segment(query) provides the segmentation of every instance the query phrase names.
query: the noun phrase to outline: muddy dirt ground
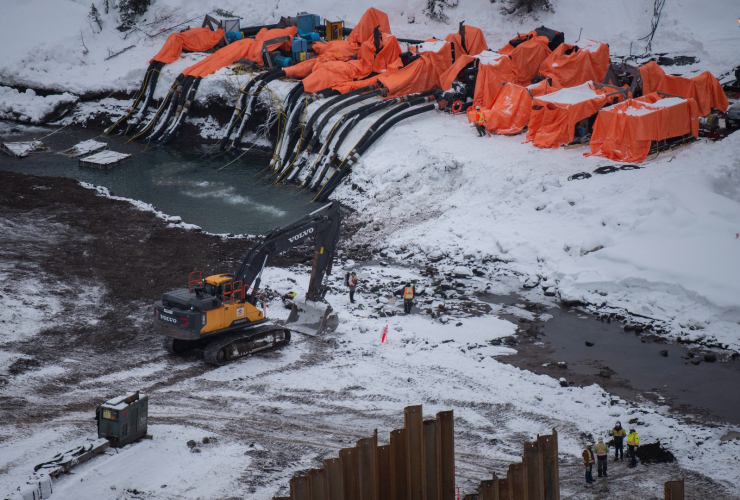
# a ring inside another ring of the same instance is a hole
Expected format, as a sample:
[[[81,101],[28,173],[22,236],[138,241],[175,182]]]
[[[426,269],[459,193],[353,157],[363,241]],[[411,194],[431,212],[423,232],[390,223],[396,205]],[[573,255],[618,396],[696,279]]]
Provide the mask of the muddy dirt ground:
[[[200,268],[206,273],[231,270],[250,243],[244,239],[219,237],[172,226],[150,212],[135,209],[130,203],[102,197],[71,179],[27,176],[0,171],[0,272],[4,277],[0,294],[26,297],[26,302],[44,308],[44,297],[55,297],[62,309],[41,335],[4,342],[4,348],[18,355],[0,375],[0,409],[6,429],[50,422],[67,412],[92,412],[102,399],[117,393],[122,383],[114,375],[127,376],[154,363],[167,367],[136,379],[141,389],[156,396],[169,411],[153,415],[151,422],[196,425],[247,443],[257,440],[264,449],[253,451],[252,466],[240,477],[248,492],[259,493],[286,483],[292,474],[305,469],[371,432],[374,426],[400,427],[400,421],[391,421],[367,403],[394,404],[400,417],[405,401],[388,401],[380,392],[368,400],[354,401],[351,391],[301,393],[261,386],[258,381],[239,381],[241,394],[228,401],[210,391],[230,386],[216,377],[188,384],[188,380],[216,369],[191,358],[173,358],[164,351],[161,339],[150,326],[151,304],[164,291],[184,286],[188,272]],[[684,476],[696,497],[713,494],[723,488],[704,476],[680,469],[676,463],[651,466],[651,470],[630,471],[618,462],[612,481],[584,489],[581,464],[568,457],[561,462],[561,485],[569,498],[609,498],[617,492],[636,498],[659,498],[655,494],[644,495],[646,481],[653,492],[665,477]],[[471,423],[458,422],[455,435],[461,444],[457,466],[459,479],[467,489],[490,472],[475,452],[482,430]],[[295,372],[310,364],[325,363],[332,358],[338,338],[310,340],[300,358],[284,364],[273,372]],[[48,365],[65,366],[64,375],[42,378],[43,382],[14,389],[27,373],[40,372]],[[504,402],[479,405],[492,426],[514,416]],[[301,248],[281,256],[273,265],[284,266],[310,261],[310,248]],[[332,415],[356,414],[355,423],[349,426],[332,426]],[[290,414],[282,415],[275,405],[289,403],[296,409]],[[508,448],[512,457],[521,454],[521,444]],[[280,352],[264,354],[268,360],[283,356]],[[355,256],[364,250],[344,248]],[[0,434],[0,445],[9,436]],[[472,379],[461,383],[476,385]]]

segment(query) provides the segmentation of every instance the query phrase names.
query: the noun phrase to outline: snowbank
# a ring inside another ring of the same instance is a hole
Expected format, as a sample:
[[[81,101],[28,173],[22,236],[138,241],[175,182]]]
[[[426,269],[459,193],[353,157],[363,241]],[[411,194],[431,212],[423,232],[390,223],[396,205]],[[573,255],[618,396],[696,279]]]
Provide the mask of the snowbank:
[[[22,93],[12,88],[0,86],[0,119],[11,120],[26,123],[41,124],[47,121],[51,115],[57,114],[78,101],[77,97],[66,92],[60,95],[38,96],[34,90],[28,89]]]

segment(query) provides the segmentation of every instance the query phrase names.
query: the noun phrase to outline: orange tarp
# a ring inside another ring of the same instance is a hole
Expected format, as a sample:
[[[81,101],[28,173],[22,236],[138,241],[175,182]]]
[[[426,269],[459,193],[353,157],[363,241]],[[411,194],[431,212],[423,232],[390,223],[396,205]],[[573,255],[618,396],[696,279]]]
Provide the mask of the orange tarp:
[[[510,43],[499,49],[499,53],[507,55],[511,57],[517,76],[517,82],[519,85],[526,86],[530,84],[533,77],[537,75],[541,65],[548,57],[552,52],[548,46],[549,42],[548,38],[544,36],[538,36],[533,30],[531,33],[519,35],[519,39],[527,39],[514,48]]]
[[[317,64],[332,61],[341,61],[347,58],[336,52],[327,52],[318,57],[309,59],[288,67],[284,68],[287,77],[302,79],[310,75]]]
[[[245,39],[234,42],[226,46],[183,71],[184,75],[188,76],[203,77],[212,74],[218,70],[233,63],[242,58],[254,61],[261,65],[263,64],[261,52],[265,41],[286,36],[290,39],[285,42],[268,45],[268,51],[281,50],[290,50],[292,43],[292,38],[297,34],[297,27],[288,27],[288,28],[268,30],[264,28],[256,35],[255,39]]]
[[[613,97],[607,97],[606,93],[596,90],[592,83],[588,82],[576,87],[562,89],[556,92],[534,98],[532,111],[526,139],[537,147],[542,148],[557,148],[573,141],[576,123],[597,113],[600,108],[612,101]]]
[[[445,37],[445,41],[452,43],[454,47],[455,55],[455,60],[459,59],[463,55],[477,55],[484,51],[488,50],[488,47],[481,29],[471,26],[464,25],[465,41],[466,50],[463,48],[461,42],[461,37],[459,33],[452,33]]]
[[[312,49],[316,54],[321,55],[333,52],[347,59],[351,58],[359,52],[361,46],[365,41],[373,39],[374,28],[378,26],[381,33],[391,34],[391,30],[387,14],[374,8],[369,8],[363,15],[346,40],[337,40],[326,43],[322,42],[313,42]],[[338,57],[334,60],[342,59]]]
[[[387,71],[393,71],[402,66],[400,58],[401,48],[397,40],[393,35],[383,34],[382,39],[383,46],[379,52],[375,55],[375,45],[372,37],[363,43],[358,53],[357,59],[348,61],[327,61],[317,63],[310,74],[303,79],[304,88],[306,92],[315,92],[330,87],[335,88],[341,92],[345,92],[339,86],[344,83],[366,78],[372,73],[383,73]]]
[[[542,63],[539,69],[539,75],[552,79],[552,85],[557,88],[575,87],[589,81],[602,82],[610,63],[609,48],[607,44],[590,40],[586,40],[577,46],[563,43],[556,48]]]
[[[392,34],[387,14],[374,8],[369,8],[363,15],[348,37],[347,42],[354,44],[360,45],[368,40],[372,40],[374,28],[378,26],[381,33]]]
[[[480,59],[473,100],[473,105],[468,108],[468,117],[471,122],[475,122],[475,107],[479,106],[483,109],[489,108],[494,101],[503,84],[516,81],[516,74],[510,58],[496,53],[487,51],[475,57]]]
[[[503,86],[497,95],[491,108],[484,110],[487,129],[497,134],[508,135],[518,134],[526,127],[530,120],[533,96],[535,97],[547,94],[550,89],[548,82],[544,80],[536,84],[525,87],[515,84],[508,84]]]
[[[705,116],[711,113],[712,107],[725,113],[729,103],[721,85],[711,73],[705,72],[690,79],[678,76],[667,75],[656,62],[652,61],[638,68],[643,80],[643,94],[646,95],[653,92],[662,92],[695,99],[699,107],[700,116]]]
[[[178,59],[182,50],[195,51],[203,51],[208,50],[215,46],[224,36],[224,30],[220,29],[213,31],[207,28],[194,28],[183,32],[170,34],[160,50],[149,62],[156,61],[169,64]]]
[[[691,133],[694,137],[698,136],[699,123],[699,107],[693,98],[684,99],[672,97],[663,99],[655,92],[636,99],[631,99],[603,109],[599,113],[595,122],[590,144],[592,152],[585,154],[600,156],[623,162],[642,162],[649,153],[651,142],[685,135]]]
[[[403,96],[412,93],[416,93],[440,87],[441,76],[452,66],[451,44],[436,40],[431,40],[419,45],[420,58],[405,67],[400,67],[396,70],[390,70],[381,75],[358,81],[344,83],[333,88],[343,93],[375,83],[379,83],[388,89],[387,98]]]

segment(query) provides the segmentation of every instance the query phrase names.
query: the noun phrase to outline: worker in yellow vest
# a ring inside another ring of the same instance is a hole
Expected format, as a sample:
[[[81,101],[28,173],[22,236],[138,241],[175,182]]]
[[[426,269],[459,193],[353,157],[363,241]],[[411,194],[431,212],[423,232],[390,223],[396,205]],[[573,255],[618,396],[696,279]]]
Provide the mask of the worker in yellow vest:
[[[608,476],[607,472],[608,456],[608,445],[603,442],[602,438],[599,438],[597,443],[594,448],[597,460],[597,465],[598,477],[604,477]]]
[[[352,271],[350,275],[347,278],[346,282],[349,289],[349,295],[351,303],[355,303],[354,299],[354,295],[356,290],[357,285],[357,281],[358,281],[356,272]]]
[[[589,442],[582,454],[583,460],[586,471],[585,473],[586,483],[591,483],[594,481],[592,475],[592,469],[594,461],[594,455],[592,450],[592,446]]]
[[[636,450],[639,445],[639,436],[634,429],[630,429],[630,432],[627,439],[628,451],[630,455],[630,467],[636,466]]]
[[[623,459],[623,443],[624,439],[627,435],[626,430],[622,427],[620,422],[618,420],[611,432],[614,442],[615,454],[614,462],[619,458]]]
[[[404,313],[409,315],[413,306],[413,301],[416,295],[415,291],[415,287],[409,282],[401,289],[395,292],[394,291],[394,295],[402,295],[404,302]]]
[[[485,117],[483,112],[480,108],[480,106],[476,106],[475,110],[476,110],[475,116],[476,116],[474,124],[479,134],[479,137],[483,137],[484,135],[488,134],[486,127],[486,122]]]

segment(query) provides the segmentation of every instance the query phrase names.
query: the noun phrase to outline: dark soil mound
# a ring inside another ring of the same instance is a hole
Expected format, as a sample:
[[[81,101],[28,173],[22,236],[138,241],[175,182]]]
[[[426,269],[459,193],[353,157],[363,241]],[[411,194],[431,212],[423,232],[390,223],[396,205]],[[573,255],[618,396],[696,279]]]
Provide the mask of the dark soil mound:
[[[675,461],[675,457],[672,453],[661,446],[660,442],[657,442],[639,446],[636,452],[637,457],[641,463],[671,463]]]

